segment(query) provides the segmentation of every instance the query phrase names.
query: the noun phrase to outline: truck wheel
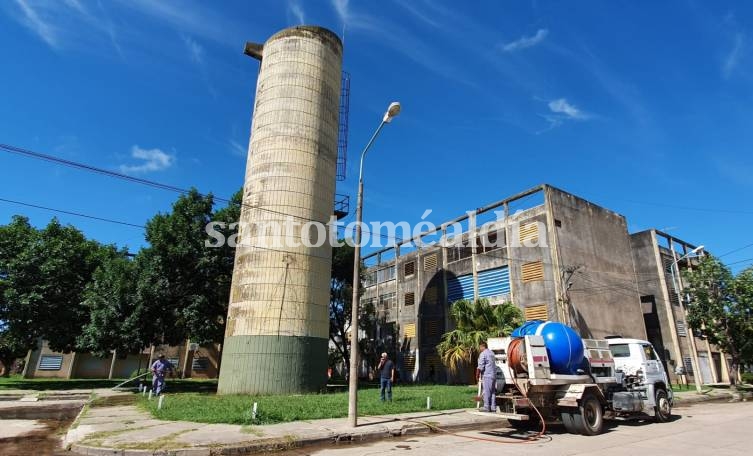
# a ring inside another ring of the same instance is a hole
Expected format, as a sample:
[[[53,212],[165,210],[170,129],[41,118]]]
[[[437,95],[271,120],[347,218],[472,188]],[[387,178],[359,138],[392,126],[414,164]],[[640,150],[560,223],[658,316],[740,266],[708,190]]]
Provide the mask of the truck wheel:
[[[578,412],[571,415],[576,428],[584,435],[597,435],[601,433],[603,428],[603,409],[599,400],[593,394],[588,394],[583,396]]]
[[[655,421],[663,423],[664,422],[668,422],[671,418],[671,405],[666,390],[662,389],[657,389],[655,397]]]
[[[568,411],[562,411],[560,417],[561,415],[561,420],[567,432],[573,434],[582,434],[582,431],[580,427],[580,420],[576,420],[575,417],[578,413],[572,413]]]

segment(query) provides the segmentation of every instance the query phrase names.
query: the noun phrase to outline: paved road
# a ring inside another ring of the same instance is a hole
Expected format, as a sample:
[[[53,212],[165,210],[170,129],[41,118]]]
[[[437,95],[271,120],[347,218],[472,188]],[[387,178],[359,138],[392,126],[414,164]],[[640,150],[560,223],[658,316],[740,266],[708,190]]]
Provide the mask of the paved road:
[[[592,437],[579,436],[567,434],[561,426],[555,426],[545,439],[529,444],[496,442],[521,442],[521,435],[506,427],[495,431],[463,432],[456,435],[425,436],[383,441],[365,445],[322,448],[307,448],[285,453],[287,455],[346,456],[350,455],[367,456],[383,455],[434,456],[454,454],[479,456],[504,454],[553,455],[633,456],[639,454],[669,456],[712,455],[716,456],[735,455],[750,455],[750,443],[753,438],[753,403],[705,403],[673,410],[675,416],[672,422],[661,424],[646,422],[623,423],[611,422],[604,434]],[[494,442],[474,440],[470,437],[496,440]]]

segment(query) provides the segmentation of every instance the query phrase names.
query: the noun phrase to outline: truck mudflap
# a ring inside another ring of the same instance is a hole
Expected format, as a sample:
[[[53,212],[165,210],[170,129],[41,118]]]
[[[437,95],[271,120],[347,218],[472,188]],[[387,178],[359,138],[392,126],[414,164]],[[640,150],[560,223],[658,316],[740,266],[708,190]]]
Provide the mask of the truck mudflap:
[[[591,392],[597,397],[602,404],[606,404],[606,399],[599,387],[595,384],[573,384],[568,387],[568,389],[563,397],[557,400],[557,405],[560,407],[578,407],[581,399],[586,392]]]

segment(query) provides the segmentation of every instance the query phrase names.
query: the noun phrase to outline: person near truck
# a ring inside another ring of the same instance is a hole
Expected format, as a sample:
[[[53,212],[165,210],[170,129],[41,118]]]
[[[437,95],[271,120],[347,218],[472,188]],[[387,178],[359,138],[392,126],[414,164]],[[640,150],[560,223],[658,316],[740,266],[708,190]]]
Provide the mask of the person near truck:
[[[388,357],[387,353],[382,353],[381,356],[380,362],[377,369],[380,375],[380,399],[383,403],[385,400],[392,401],[392,384],[394,380],[395,369],[394,364]]]
[[[487,342],[483,341],[479,343],[479,351],[480,351],[476,373],[477,381],[482,380],[482,389],[483,407],[481,410],[485,412],[496,412],[495,384],[496,374],[496,368],[494,354],[488,347]]]
[[[151,369],[152,375],[153,373],[152,389],[155,395],[159,396],[165,390],[165,376],[168,371],[172,373],[174,369],[173,365],[166,359],[164,354],[160,354],[157,360],[152,364]]]

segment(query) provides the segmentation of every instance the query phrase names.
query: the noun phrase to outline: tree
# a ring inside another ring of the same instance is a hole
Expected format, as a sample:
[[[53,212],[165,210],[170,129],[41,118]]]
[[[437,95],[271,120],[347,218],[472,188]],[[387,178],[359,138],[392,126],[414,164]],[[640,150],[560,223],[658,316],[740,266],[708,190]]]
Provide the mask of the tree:
[[[240,211],[240,192],[236,194],[228,207],[213,213],[213,195],[202,195],[192,189],[188,194],[180,196],[174,204],[170,213],[156,215],[147,223],[146,238],[150,246],[139,252],[136,259],[139,266],[136,299],[143,308],[144,328],[147,339],[152,343],[178,344],[188,338],[198,343],[221,341],[223,337],[227,312],[235,249],[226,244],[218,247],[208,247],[205,243],[208,239],[205,229],[211,221],[236,222]]]
[[[7,324],[0,323],[0,364],[2,364],[2,376],[8,378],[16,359],[25,357],[29,348],[29,343],[23,335],[16,334],[12,332]]]
[[[18,293],[14,289],[17,285],[18,279],[16,271],[18,267],[17,260],[38,238],[38,231],[30,225],[26,217],[15,216],[9,225],[0,226],[0,322],[2,326],[0,330],[0,361],[4,365],[3,374],[6,378],[10,374],[11,368],[16,359],[25,355],[27,351],[35,345],[35,336],[33,324],[33,318],[24,318],[18,306],[10,299]]]
[[[113,350],[123,353],[137,353],[150,344],[144,327],[149,324],[145,318],[143,305],[137,298],[136,294],[138,271],[138,263],[128,258],[124,250],[106,260],[94,273],[91,281],[85,289],[83,303],[89,314],[89,321],[84,327],[78,341],[79,346],[99,356],[103,356]]]
[[[514,328],[521,325],[524,320],[521,311],[510,302],[493,306],[484,298],[473,301],[463,300],[454,302],[450,308],[450,319],[455,323],[455,329],[443,334],[441,341],[437,346],[437,350],[443,362],[449,369],[452,374],[458,374],[462,369],[472,367],[475,359],[479,354],[478,349],[479,343],[491,337],[500,337],[510,334]]]
[[[335,348],[335,354],[329,358],[347,362],[350,358],[350,345],[347,335],[351,327],[352,305],[353,266],[355,261],[355,254],[354,247],[347,244],[337,247],[333,247],[330,289],[329,318],[330,328],[329,334],[330,340]],[[359,329],[367,334],[374,334],[377,321],[375,307],[370,304],[364,304],[359,307]],[[367,359],[379,348],[363,339],[359,341],[359,353]]]
[[[727,267],[714,257],[707,255],[702,258],[698,266],[683,273],[688,283],[685,289],[690,298],[687,308],[688,314],[687,319],[690,326],[699,331],[713,344],[731,357],[729,368],[730,383],[735,386],[738,371],[742,363],[753,361],[753,268],[748,268],[735,277]]]
[[[3,278],[0,312],[0,321],[7,325],[6,336],[12,335],[15,344],[33,348],[39,338],[45,339],[52,350],[66,352],[76,350],[76,341],[81,329],[88,320],[86,310],[81,304],[83,290],[103,258],[113,254],[114,249],[86,239],[80,231],[71,226],[63,226],[54,218],[43,230],[37,230],[30,226],[27,218],[15,217],[10,225],[2,227],[0,251],[0,274]]]

